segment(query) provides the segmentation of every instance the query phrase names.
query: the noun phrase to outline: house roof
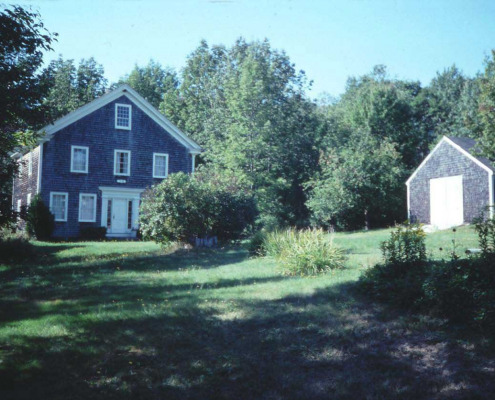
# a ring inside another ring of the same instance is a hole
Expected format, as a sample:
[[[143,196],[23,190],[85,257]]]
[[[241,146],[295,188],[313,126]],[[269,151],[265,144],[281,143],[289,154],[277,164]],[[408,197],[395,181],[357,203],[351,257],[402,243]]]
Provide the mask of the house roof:
[[[124,84],[109,92],[63,117],[57,120],[52,124],[46,126],[39,131],[45,133],[38,143],[43,143],[49,141],[53,136],[57,132],[71,124],[124,95],[136,105],[159,125],[172,135],[178,141],[188,149],[190,153],[197,154],[202,151],[201,147],[180,130],[146,100],[127,84]],[[17,152],[14,157],[19,156],[22,152]]]
[[[410,181],[415,177],[418,172],[426,163],[438,149],[442,143],[446,143],[450,145],[459,151],[485,170],[491,174],[495,171],[495,165],[486,158],[476,155],[476,142],[474,139],[463,137],[450,137],[444,136],[435,147],[423,161],[413,173],[406,182],[406,185],[409,185]]]

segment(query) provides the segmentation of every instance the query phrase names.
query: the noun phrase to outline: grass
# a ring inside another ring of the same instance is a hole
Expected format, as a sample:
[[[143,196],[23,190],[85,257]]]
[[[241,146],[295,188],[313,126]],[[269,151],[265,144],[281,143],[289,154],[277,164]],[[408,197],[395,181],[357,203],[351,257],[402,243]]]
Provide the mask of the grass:
[[[334,242],[349,250],[348,267],[314,278],[285,277],[278,274],[273,259],[251,258],[244,249],[235,247],[213,250],[169,252],[152,243],[133,242],[71,243],[35,243],[39,256],[35,261],[18,265],[3,265],[0,269],[0,399],[300,399],[384,399],[490,398],[495,391],[495,364],[490,341],[464,332],[455,332],[442,321],[423,316],[405,315],[372,303],[356,294],[352,287],[363,269],[379,260],[379,243],[388,237],[389,230],[336,234]],[[428,248],[451,248],[452,232],[438,232],[428,236]],[[477,246],[471,228],[460,228],[456,234],[460,250]],[[433,257],[448,256],[447,251],[434,250]]]

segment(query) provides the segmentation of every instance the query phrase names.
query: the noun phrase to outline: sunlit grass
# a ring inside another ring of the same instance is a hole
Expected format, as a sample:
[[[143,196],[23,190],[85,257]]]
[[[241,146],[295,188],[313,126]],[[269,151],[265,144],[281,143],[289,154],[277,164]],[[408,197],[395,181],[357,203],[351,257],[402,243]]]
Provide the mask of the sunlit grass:
[[[40,255],[36,261],[0,268],[0,385],[2,398],[105,398],[181,398],[327,398],[330,392],[334,398],[394,398],[390,393],[406,393],[408,398],[431,398],[433,387],[447,387],[449,382],[440,371],[419,374],[409,369],[416,355],[401,349],[405,341],[414,341],[428,330],[441,330],[441,321],[400,316],[386,320],[382,309],[355,295],[352,286],[364,269],[380,260],[379,243],[388,238],[389,230],[335,234],[334,242],[345,249],[349,257],[347,268],[308,278],[281,276],[271,258],[253,258],[241,247],[192,251],[164,249],[151,242],[35,243]],[[452,231],[428,234],[428,247],[447,248],[451,244]],[[459,249],[476,247],[475,237],[470,228],[464,227],[455,232]],[[479,377],[481,389],[485,381],[472,368],[462,373]],[[448,256],[447,252],[434,250],[434,256]],[[375,346],[382,346],[380,359],[375,354]],[[475,352],[482,369],[484,360]],[[414,383],[417,378],[428,384]],[[457,352],[465,351],[453,345]]]

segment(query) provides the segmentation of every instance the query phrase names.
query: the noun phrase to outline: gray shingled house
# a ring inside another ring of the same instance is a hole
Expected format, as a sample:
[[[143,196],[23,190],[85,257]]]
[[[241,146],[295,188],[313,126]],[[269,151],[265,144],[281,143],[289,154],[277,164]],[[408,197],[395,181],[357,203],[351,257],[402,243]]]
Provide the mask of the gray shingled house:
[[[443,229],[471,222],[488,208],[486,207],[494,204],[494,176],[495,166],[487,159],[476,155],[475,151],[476,143],[473,139],[444,136],[406,182],[407,190],[408,218],[413,222],[418,222],[434,226],[439,229]],[[488,215],[493,216],[493,211],[491,207]]]

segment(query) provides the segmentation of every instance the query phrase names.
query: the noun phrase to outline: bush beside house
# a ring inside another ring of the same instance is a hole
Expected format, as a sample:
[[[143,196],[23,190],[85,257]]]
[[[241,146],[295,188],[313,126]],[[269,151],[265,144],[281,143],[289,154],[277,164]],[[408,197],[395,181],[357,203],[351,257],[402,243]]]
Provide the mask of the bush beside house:
[[[189,242],[198,237],[218,236],[219,239],[227,240],[238,239],[247,227],[253,224],[256,216],[256,208],[253,200],[249,194],[241,192],[235,194],[220,186],[216,186],[212,184],[183,173],[177,173],[170,176],[161,183],[151,188],[144,193],[140,213],[140,229],[144,238],[150,239],[160,243],[168,243],[174,241]]]

